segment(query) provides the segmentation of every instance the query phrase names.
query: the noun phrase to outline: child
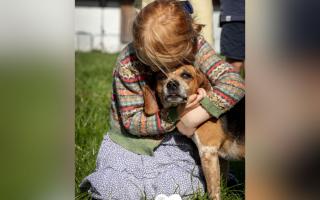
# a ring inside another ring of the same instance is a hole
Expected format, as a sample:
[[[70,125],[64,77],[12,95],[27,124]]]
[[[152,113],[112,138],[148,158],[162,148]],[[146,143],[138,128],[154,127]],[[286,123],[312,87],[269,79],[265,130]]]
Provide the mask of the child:
[[[109,132],[105,135],[98,154],[96,170],[83,181],[80,187],[84,190],[88,189],[94,199],[119,199],[134,200],[144,198],[151,199],[160,194],[170,195],[177,193],[183,196],[190,195],[198,191],[204,191],[204,181],[196,147],[190,139],[196,127],[211,117],[217,118],[238,102],[244,95],[244,84],[239,74],[235,72],[233,67],[218,57],[208,43],[199,34],[201,26],[194,23],[190,15],[177,0],[159,0],[151,3],[141,10],[135,20],[133,27],[134,42],[128,45],[119,55],[114,72],[113,89]],[[142,89],[144,85],[151,81],[153,72],[164,71],[186,63],[192,64],[206,74],[212,85],[212,93],[206,94],[203,91],[189,99],[190,105],[201,104],[192,109],[180,119],[174,118],[170,111],[163,109],[154,115],[148,116],[144,113],[144,103]]]

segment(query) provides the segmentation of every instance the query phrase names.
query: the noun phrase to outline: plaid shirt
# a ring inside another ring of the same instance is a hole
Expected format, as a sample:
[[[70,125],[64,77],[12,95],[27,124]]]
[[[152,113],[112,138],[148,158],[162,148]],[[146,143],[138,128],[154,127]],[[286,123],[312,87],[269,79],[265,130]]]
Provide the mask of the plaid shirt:
[[[150,136],[159,140],[150,146],[154,149],[161,141],[161,134],[172,132],[175,128],[175,121],[170,119],[168,110],[164,109],[153,115],[147,116],[144,112],[144,100],[142,90],[143,86],[152,78],[152,72],[142,63],[137,58],[132,44],[129,44],[120,54],[117,61],[116,67],[113,74],[113,89],[111,111],[111,124],[110,137],[117,143],[132,151],[139,153],[147,153],[143,150],[135,151],[135,147],[129,148],[134,142],[128,142],[126,138],[132,138],[136,141],[146,139],[150,140]],[[198,50],[194,64],[194,66],[199,68],[207,77],[211,83],[212,87],[208,95],[201,101],[201,105],[212,115],[217,118],[222,114],[234,106],[244,95],[244,82],[240,75],[234,70],[233,66],[225,62],[219,57],[208,43],[204,40],[202,36],[198,36]]]

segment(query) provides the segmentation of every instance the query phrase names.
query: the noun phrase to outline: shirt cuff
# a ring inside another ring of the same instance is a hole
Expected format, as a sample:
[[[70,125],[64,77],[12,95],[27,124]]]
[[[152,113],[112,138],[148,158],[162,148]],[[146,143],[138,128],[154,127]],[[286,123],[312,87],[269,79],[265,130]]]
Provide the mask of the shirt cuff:
[[[204,97],[201,101],[200,103],[203,108],[207,110],[210,114],[216,118],[218,118],[225,112],[219,108],[212,102],[210,100],[208,97]]]

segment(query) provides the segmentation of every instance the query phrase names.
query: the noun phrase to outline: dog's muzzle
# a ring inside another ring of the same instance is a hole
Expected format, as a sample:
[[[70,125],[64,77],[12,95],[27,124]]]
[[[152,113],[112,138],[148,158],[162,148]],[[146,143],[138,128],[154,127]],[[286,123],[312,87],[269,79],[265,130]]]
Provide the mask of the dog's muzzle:
[[[178,104],[184,103],[187,101],[187,97],[183,91],[178,81],[176,80],[171,80],[167,82],[164,89],[165,99],[166,102],[169,103],[177,105]]]

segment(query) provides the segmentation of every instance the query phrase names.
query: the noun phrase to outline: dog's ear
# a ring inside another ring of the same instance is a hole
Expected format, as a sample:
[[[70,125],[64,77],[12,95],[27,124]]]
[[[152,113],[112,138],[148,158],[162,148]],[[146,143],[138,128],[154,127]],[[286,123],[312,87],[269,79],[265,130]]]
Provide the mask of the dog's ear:
[[[199,88],[203,88],[207,91],[211,90],[210,89],[210,85],[211,86],[209,81],[205,74],[201,71],[198,69],[196,69],[196,73],[198,82],[199,84]]]
[[[144,85],[142,89],[144,98],[144,111],[146,115],[152,115],[158,112],[159,110],[159,109],[156,98],[154,93],[148,85]]]

